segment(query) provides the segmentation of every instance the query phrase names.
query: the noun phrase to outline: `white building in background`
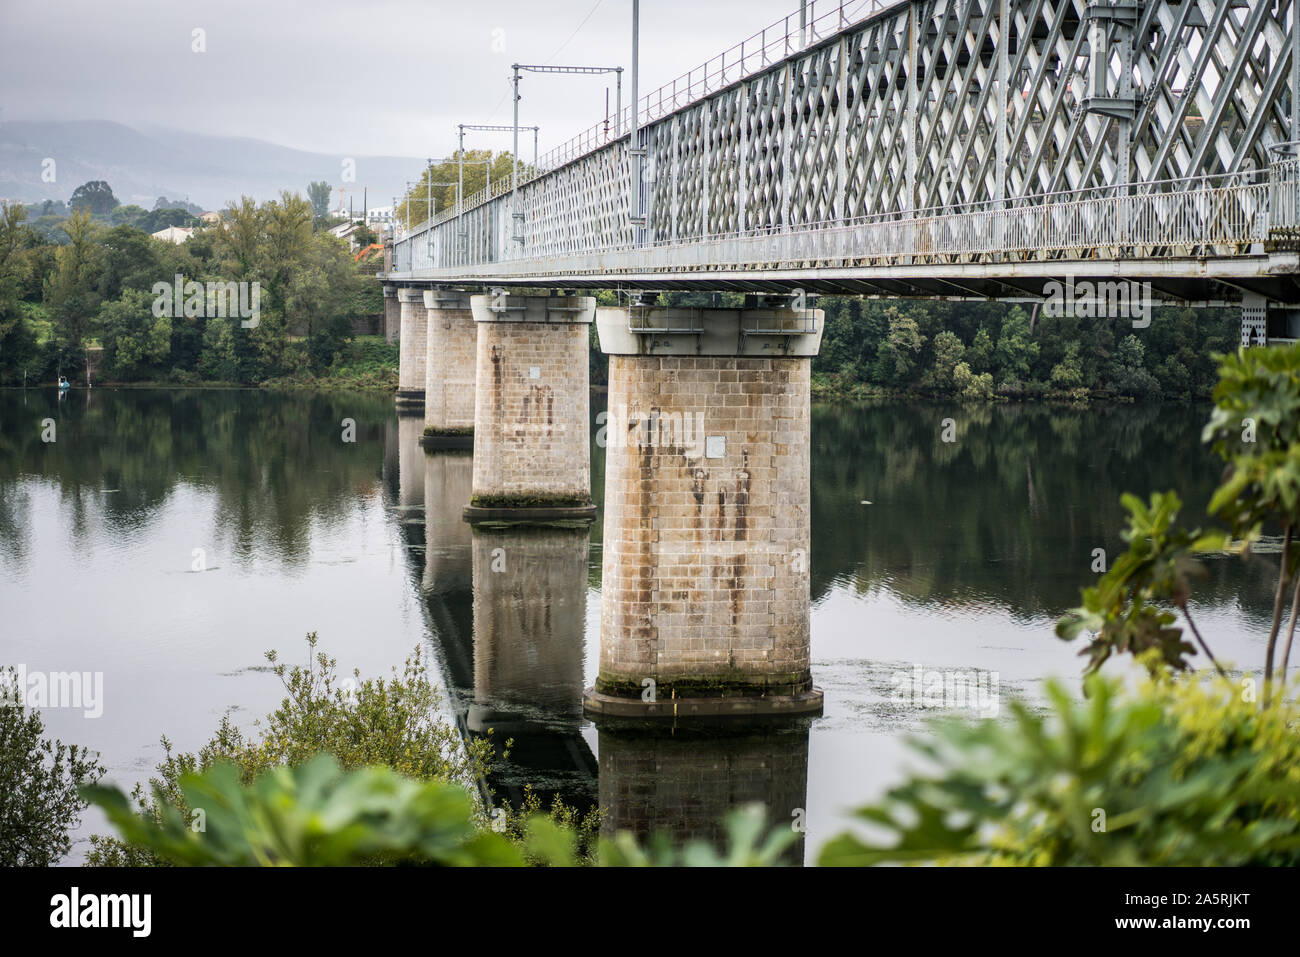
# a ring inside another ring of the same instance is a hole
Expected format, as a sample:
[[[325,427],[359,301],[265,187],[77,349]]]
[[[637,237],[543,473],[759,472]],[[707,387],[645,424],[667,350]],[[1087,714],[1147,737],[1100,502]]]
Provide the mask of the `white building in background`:
[[[151,234],[154,238],[173,243],[178,245],[187,241],[194,232],[194,228],[186,227],[170,226]]]
[[[367,226],[373,229],[377,227],[385,227],[392,224],[393,220],[393,207],[388,206],[386,207],[375,207],[367,209],[365,217]]]
[[[343,206],[331,211],[330,216],[336,218],[348,219],[355,222],[363,222],[372,229],[391,224],[393,220],[393,206],[373,207],[364,210]]]

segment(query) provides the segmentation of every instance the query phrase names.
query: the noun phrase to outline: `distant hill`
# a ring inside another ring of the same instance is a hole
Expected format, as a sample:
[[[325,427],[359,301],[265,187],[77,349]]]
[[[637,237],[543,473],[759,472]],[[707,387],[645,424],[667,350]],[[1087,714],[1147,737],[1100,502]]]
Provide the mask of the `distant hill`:
[[[108,121],[17,121],[0,124],[0,198],[21,200],[68,199],[75,187],[91,180],[107,180],[119,202],[152,208],[156,197],[185,198],[208,209],[218,209],[246,194],[260,201],[273,198],[284,188],[305,194],[308,182],[325,179],[336,190],[331,199],[332,205],[338,201],[337,187],[345,185],[344,204],[351,200],[359,212],[364,188],[368,188],[370,206],[388,206],[408,180],[416,178],[424,163],[423,159],[354,155],[356,182],[341,183],[343,157],[302,151],[254,139],[207,135],[156,127],[135,128]],[[42,161],[48,156],[56,161],[56,183],[42,182]]]

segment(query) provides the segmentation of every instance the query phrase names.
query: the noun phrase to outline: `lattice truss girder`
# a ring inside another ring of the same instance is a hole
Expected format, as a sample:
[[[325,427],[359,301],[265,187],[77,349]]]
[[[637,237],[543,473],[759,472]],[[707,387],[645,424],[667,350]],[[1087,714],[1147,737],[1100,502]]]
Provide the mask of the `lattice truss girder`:
[[[770,230],[929,207],[953,207],[1051,192],[1258,169],[1269,163],[1269,145],[1292,140],[1292,32],[1297,0],[917,0],[900,4],[641,129],[638,140],[646,150],[643,182],[650,242],[674,242],[751,230]],[[628,245],[632,240],[629,139],[625,137],[519,188],[523,243],[513,242],[512,197],[508,193],[464,215],[435,227],[435,238],[412,252],[413,261],[445,266],[516,257],[560,255]]]

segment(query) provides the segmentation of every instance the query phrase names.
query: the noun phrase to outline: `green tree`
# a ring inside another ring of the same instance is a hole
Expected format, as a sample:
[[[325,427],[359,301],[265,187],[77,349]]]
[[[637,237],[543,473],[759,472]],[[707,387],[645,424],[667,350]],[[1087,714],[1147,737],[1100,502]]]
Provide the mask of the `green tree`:
[[[399,202],[396,213],[399,220],[409,225],[423,222],[432,212],[437,213],[452,207],[456,202],[461,165],[458,161],[459,153],[454,153],[449,159],[424,169],[419,179]],[[464,156],[463,170],[464,184],[464,198],[469,199],[486,187],[488,176],[488,163],[491,167],[491,181],[494,186],[505,183],[513,178],[511,154],[507,152],[493,153],[488,150],[466,150]],[[520,163],[520,181],[532,176],[532,166]]]
[[[307,188],[308,198],[311,205],[314,217],[318,220],[324,219],[329,213],[329,206],[331,191],[330,183],[324,181],[314,181],[309,183]]]
[[[0,669],[0,867],[30,866],[47,867],[57,864],[71,849],[69,834],[86,806],[78,788],[96,783],[104,772],[97,754],[47,737],[39,711],[26,707],[14,668]]]
[[[137,225],[148,215],[148,211],[137,205],[132,204],[128,205],[120,205],[111,210],[108,216],[111,225],[128,225],[133,226]]]
[[[72,210],[88,210],[91,215],[106,215],[119,205],[107,181],[90,181],[76,188],[72,194],[68,204]]]
[[[1065,353],[1060,362],[1053,366],[1050,376],[1049,383],[1053,389],[1060,391],[1069,391],[1077,389],[1083,386],[1083,369],[1079,354],[1079,343],[1072,341],[1067,345]]]
[[[1006,384],[1015,382],[1028,383],[1031,379],[1031,369],[1038,356],[1040,347],[1030,331],[1029,316],[1018,306],[1011,309],[1004,318],[994,351],[993,360],[999,382]]]
[[[1106,374],[1112,388],[1121,394],[1132,396],[1149,396],[1158,395],[1160,391],[1159,383],[1145,367],[1145,348],[1137,336],[1130,334],[1121,341],[1107,366]]]
[[[1265,702],[1271,693],[1276,647],[1281,627],[1286,593],[1295,578],[1282,666],[1283,682],[1300,613],[1300,576],[1296,575],[1300,552],[1295,539],[1300,517],[1300,344],[1289,347],[1256,347],[1220,357],[1219,382],[1214,393],[1215,407],[1202,437],[1227,464],[1226,476],[1209,504],[1209,512],[1227,522],[1233,534],[1249,543],[1258,538],[1266,526],[1281,528],[1283,540],[1274,594],[1273,613],[1265,651]]]
[[[159,317],[153,315],[151,295],[135,289],[126,289],[118,299],[102,304],[98,319],[101,340],[104,344],[105,373],[110,377],[126,381],[162,377],[170,350],[172,319],[166,315]]]
[[[971,345],[966,354],[966,359],[972,372],[979,374],[993,371],[994,344],[991,336],[986,328],[980,328],[975,335]]]
[[[888,321],[888,334],[877,349],[875,373],[878,382],[900,388],[912,381],[924,340],[919,331],[916,319],[894,306],[885,311]]]
[[[94,241],[94,230],[89,211],[82,207],[70,217],[65,228],[70,238],[69,244],[58,248],[55,273],[46,281],[45,300],[54,324],[56,347],[63,358],[70,362],[78,362],[84,355],[84,345],[97,310],[99,298],[94,290],[95,259],[97,251]]]
[[[968,364],[960,361],[954,368],[952,378],[954,391],[964,399],[968,401],[986,401],[992,399],[994,394],[994,386],[992,374],[986,372],[978,375],[973,374]]]
[[[933,339],[934,355],[933,366],[926,376],[926,382],[930,387],[946,391],[954,388],[954,371],[957,365],[962,363],[965,350],[964,345],[956,334],[950,331],[945,330],[938,333]]]
[[[195,754],[174,754],[169,740],[163,739],[164,758],[147,796],[140,786],[131,795],[140,814],[162,824],[168,807],[188,811],[183,782],[187,774],[206,771],[222,763],[236,767],[240,781],[247,786],[271,768],[303,765],[319,752],[330,752],[345,770],[380,765],[416,781],[440,781],[472,787],[485,775],[492,752],[492,743],[481,738],[462,748],[456,730],[439,720],[440,697],[417,650],[390,679],[362,679],[358,672],[347,678],[338,674],[337,661],[318,651],[315,632],[307,636],[308,660],[306,666],[286,666],[273,651],[266,655],[286,691],[281,705],[259,727],[258,737],[247,738],[224,717],[215,735]],[[116,839],[95,836],[88,861],[95,865],[134,865],[158,862],[150,857],[141,858]]]
[[[0,204],[0,381],[20,379],[22,366],[32,358],[35,350],[34,339],[24,320],[20,303],[25,281],[31,269],[24,254],[24,225],[26,210],[20,204]]]
[[[1196,626],[1188,606],[1194,581],[1207,575],[1197,555],[1223,548],[1227,540],[1222,533],[1183,530],[1176,524],[1182,502],[1174,492],[1152,494],[1149,504],[1128,493],[1120,501],[1129,513],[1127,527],[1120,535],[1129,547],[1111,564],[1096,586],[1083,589],[1083,605],[1059,619],[1057,635],[1070,641],[1086,630],[1095,634],[1082,653],[1090,657],[1086,672],[1095,672],[1112,654],[1127,653],[1142,657],[1152,669],[1186,670],[1190,665],[1186,657],[1196,650],[1184,638],[1169,605],[1179,610],[1209,660],[1219,666]]]
[[[83,792],[103,809],[127,843],[133,857],[148,855],[166,863],[196,866],[348,866],[403,863],[435,864],[445,866],[522,866],[522,852],[504,836],[478,827],[473,799],[464,788],[441,781],[418,781],[405,778],[386,767],[368,767],[346,774],[333,757],[324,753],[297,767],[273,767],[243,784],[239,768],[220,762],[201,772],[185,772],[176,784],[183,806],[169,805],[157,791],[158,814],[141,817],[120,789],[92,786]],[[534,851],[554,847],[554,829],[548,830],[546,843],[534,842]]]

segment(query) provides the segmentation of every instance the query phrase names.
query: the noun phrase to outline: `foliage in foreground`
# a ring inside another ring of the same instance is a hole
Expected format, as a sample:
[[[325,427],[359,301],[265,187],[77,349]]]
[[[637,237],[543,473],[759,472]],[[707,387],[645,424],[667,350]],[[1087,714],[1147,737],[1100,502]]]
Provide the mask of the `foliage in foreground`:
[[[1181,502],[1176,492],[1154,493],[1148,504],[1128,493],[1120,499],[1129,514],[1127,528],[1120,534],[1128,546],[1094,587],[1083,589],[1083,605],[1064,615],[1055,628],[1059,637],[1070,641],[1086,630],[1095,634],[1083,652],[1090,659],[1084,673],[1094,673],[1114,654],[1148,655],[1144,658],[1154,669],[1188,670],[1195,648],[1184,639],[1175,615],[1164,606],[1171,605],[1181,613],[1204,651],[1216,667],[1218,663],[1202,639],[1188,607],[1193,581],[1207,576],[1196,555],[1225,548],[1228,539],[1224,533],[1181,529],[1176,524]]]
[[[321,755],[298,768],[275,767],[243,785],[239,768],[220,762],[200,774],[184,773],[176,783],[185,811],[156,795],[156,815],[140,816],[120,789],[91,786],[82,792],[102,809],[132,848],[181,866],[337,866],[371,864],[422,863],[457,866],[522,864],[521,850],[507,838],[477,826],[475,802],[464,788],[441,781],[416,781],[382,767],[368,767],[345,773],[333,756]]]
[[[196,753],[174,753],[170,741],[162,739],[165,755],[147,792],[137,785],[132,796],[140,812],[159,822],[167,805],[184,811],[189,806],[181,782],[184,775],[223,763],[234,766],[242,783],[249,784],[260,774],[276,767],[303,765],[320,752],[330,752],[345,769],[379,765],[419,782],[439,781],[472,786],[486,774],[493,752],[491,741],[480,739],[463,745],[455,729],[439,719],[440,697],[417,650],[406,661],[402,672],[387,679],[362,679],[357,672],[346,678],[339,677],[336,660],[316,651],[316,633],[307,635],[308,663],[287,668],[274,651],[266,655],[287,693],[278,708],[258,728],[257,737],[248,738],[224,716],[215,735]],[[136,866],[165,862],[113,837],[94,836],[88,859],[89,865]]]
[[[1231,537],[1240,540],[1245,557],[1267,529],[1280,531],[1282,543],[1274,589],[1273,613],[1265,647],[1262,704],[1267,707],[1273,693],[1275,665],[1288,592],[1291,597],[1287,636],[1281,651],[1280,683],[1285,685],[1293,639],[1300,616],[1300,544],[1295,533],[1300,524],[1300,344],[1289,347],[1256,347],[1218,356],[1220,378],[1214,392],[1215,407],[1201,437],[1228,466],[1207,510],[1226,523],[1227,528],[1219,531],[1184,530],[1176,524],[1181,501],[1175,492],[1153,494],[1149,506],[1130,494],[1121,499],[1130,516],[1123,537],[1129,546],[1094,587],[1083,590],[1083,605],[1061,618],[1056,633],[1069,641],[1085,630],[1096,633],[1087,650],[1090,673],[1114,653],[1142,654],[1156,648],[1161,654],[1145,658],[1152,669],[1186,670],[1192,646],[1183,640],[1170,606],[1180,611],[1207,658],[1223,673],[1187,609],[1195,581],[1206,576],[1197,554],[1223,550]]]
[[[941,863],[945,864],[1215,866],[1300,865],[1300,713],[1290,701],[1262,710],[1230,680],[1156,677],[1136,694],[1124,694],[1117,682],[1095,674],[1086,680],[1089,700],[1078,703],[1059,683],[1048,683],[1051,712],[1041,715],[1013,701],[1010,721],[938,722],[931,737],[911,739],[910,746],[936,766],[934,773],[914,777],[855,814],[884,835],[868,841],[847,833],[822,848],[820,864]]]
[[[77,789],[93,783],[105,772],[96,753],[46,737],[40,712],[14,699],[18,679],[13,668],[0,669],[0,866],[54,866],[71,848],[69,833],[86,806]]]
[[[320,755],[298,768],[276,767],[243,784],[235,766],[221,762],[200,773],[185,773],[177,783],[185,810],[157,796],[157,815],[141,815],[120,789],[93,785],[82,792],[102,809],[133,850],[181,866],[308,866],[407,865],[476,866],[572,866],[583,863],[575,830],[538,813],[526,816],[519,840],[482,826],[474,800],[462,786],[440,781],[417,782],[380,766],[344,771],[332,756]],[[780,854],[797,836],[789,829],[775,829],[765,837],[763,807],[754,804],[733,812],[727,822],[729,848],[722,854],[700,841],[678,848],[661,835],[645,850],[627,832],[599,843],[598,860],[604,866],[767,866],[779,863]]]

